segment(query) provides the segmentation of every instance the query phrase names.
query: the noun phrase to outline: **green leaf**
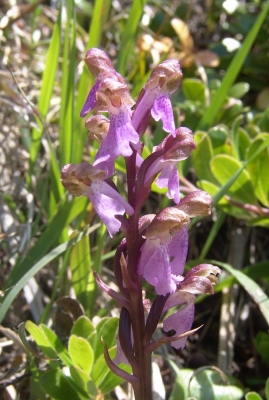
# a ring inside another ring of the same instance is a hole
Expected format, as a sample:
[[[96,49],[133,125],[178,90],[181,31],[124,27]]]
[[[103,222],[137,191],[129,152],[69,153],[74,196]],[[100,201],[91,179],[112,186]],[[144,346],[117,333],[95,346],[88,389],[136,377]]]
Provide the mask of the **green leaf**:
[[[243,389],[239,385],[239,381],[232,377],[227,377],[214,370],[201,368],[195,371],[188,369],[177,369],[176,384],[169,399],[172,400],[180,399],[185,400],[189,397],[195,398],[197,400],[241,400],[243,395]],[[174,363],[168,362],[174,367]]]
[[[90,343],[91,343],[94,350],[95,359],[96,359],[101,355],[103,354],[103,344],[101,338],[105,341],[108,348],[108,349],[115,345],[116,343],[116,339],[118,328],[118,318],[112,317],[114,318],[105,317],[97,324],[96,328],[96,332],[97,332],[94,336],[94,340],[90,339]]]
[[[98,387],[99,389],[99,387],[102,382],[106,377],[110,370],[106,362],[103,353],[95,362],[92,371],[91,376],[97,388]],[[114,347],[108,350],[111,359],[115,358],[117,350],[116,346],[114,346]]]
[[[208,131],[208,135],[211,140],[214,155],[221,154],[227,154],[232,155],[232,149],[230,141],[228,139],[229,132],[228,128],[224,125],[219,125],[215,127],[214,127]]]
[[[242,98],[249,90],[250,86],[248,83],[242,82],[238,82],[240,83],[237,83],[232,86],[231,87],[228,92],[228,95],[231,97],[238,99]]]
[[[199,179],[216,182],[210,168],[210,163],[209,165],[211,159],[214,155],[211,141],[207,133],[198,131],[194,134],[194,138],[197,145],[197,149],[192,153],[192,160],[195,171]]]
[[[57,355],[62,361],[66,366],[68,366],[72,365],[72,361],[69,355],[67,350],[56,334],[49,328],[45,325],[41,323],[40,327],[43,331],[47,337],[51,345],[57,354]]]
[[[123,379],[116,375],[115,375],[110,369],[106,375],[106,379],[103,380],[99,387],[99,389],[104,395],[110,393],[116,386],[120,385],[123,381]],[[131,374],[132,373],[132,369],[130,365],[122,364],[118,365],[121,369]]]
[[[44,358],[38,354],[30,345],[26,337],[26,334],[25,329],[29,332],[36,343],[42,351],[45,356],[46,357],[50,360],[57,360],[57,355],[47,336],[40,326],[38,326],[31,321],[28,321],[19,325],[19,334],[22,341],[26,348],[35,355],[41,358]]]
[[[91,376],[95,384],[102,392],[104,394],[112,390],[113,388],[122,383],[122,379],[114,374],[109,368],[106,362],[103,353],[97,360],[94,364]],[[109,349],[108,351],[111,359],[113,360],[116,357],[117,349],[115,345],[114,347]],[[120,364],[119,367],[124,370],[131,373],[131,367],[124,364]]]
[[[214,196],[214,200],[213,204],[217,204],[223,196],[227,193],[229,189],[232,185],[238,178],[242,172],[248,164],[250,162],[256,158],[269,144],[268,138],[265,142],[260,145],[260,146],[248,160],[244,162],[243,163],[242,167],[238,170],[236,172],[220,189],[216,195]]]
[[[98,390],[95,385],[94,383],[88,375],[87,373],[86,373],[81,369],[73,365],[69,367],[71,377],[73,378],[74,382],[88,394],[89,398],[92,398],[98,395]]]
[[[248,400],[262,400],[262,399],[258,393],[254,392],[250,392],[246,394],[245,399]]]
[[[71,358],[75,366],[79,367],[80,368],[84,371],[89,374],[92,368],[94,360],[94,355],[92,347],[86,339],[73,335],[71,335],[68,345],[68,350]]]
[[[96,283],[90,266],[91,262],[90,251],[90,245],[89,238],[86,236],[79,242],[75,244],[71,250],[70,260],[72,286],[75,292],[77,300],[82,304],[86,314],[90,313],[92,309],[94,304],[95,296],[94,297]]]
[[[77,389],[73,384],[72,379],[68,377],[60,370],[51,370],[42,375],[40,379],[40,384],[43,390],[54,399],[57,400],[86,400],[88,397],[81,396]]]
[[[261,202],[267,207],[269,207],[269,181],[268,177],[269,155],[269,148],[267,147],[261,152],[259,157],[255,158],[253,161],[249,162],[247,169],[250,174],[256,195]],[[250,147],[247,154],[247,160],[252,156],[262,143],[264,143],[267,138],[269,138],[269,134],[260,134],[255,138]]]
[[[227,155],[217,155],[211,160],[210,165],[213,173],[215,177],[220,183],[222,185],[226,184],[240,169],[242,165],[239,161],[232,157]],[[249,173],[244,169],[239,176],[229,189],[228,194],[234,199],[246,203],[253,204],[257,204],[256,196],[255,195],[251,181]]]
[[[263,8],[258,16],[255,21],[252,27],[248,33],[242,45],[233,59],[225,75],[221,85],[212,99],[209,107],[206,111],[199,125],[199,129],[206,129],[214,124],[214,121],[219,113],[219,111],[223,105],[229,91],[231,87],[235,81],[252,46],[258,33],[269,10],[269,1],[263,3]]]
[[[192,78],[184,78],[182,82],[182,90],[187,100],[196,101],[201,102],[204,106],[205,102],[205,87],[204,83],[200,80]]]
[[[71,334],[87,339],[92,332],[94,332],[95,329],[90,319],[85,316],[80,316],[75,322],[72,328],[71,333]]]
[[[249,136],[246,130],[242,128],[240,128],[238,129],[239,141],[239,156],[240,160],[246,160],[246,153],[251,143],[250,137]]]

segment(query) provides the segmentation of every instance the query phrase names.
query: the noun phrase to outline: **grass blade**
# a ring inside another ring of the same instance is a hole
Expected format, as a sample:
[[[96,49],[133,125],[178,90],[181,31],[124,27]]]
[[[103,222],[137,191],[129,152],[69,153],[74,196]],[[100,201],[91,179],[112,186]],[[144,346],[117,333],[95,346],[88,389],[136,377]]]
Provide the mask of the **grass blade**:
[[[52,250],[42,258],[39,257],[39,261],[33,265],[20,277],[16,283],[11,289],[6,296],[3,301],[0,308],[0,324],[3,319],[11,304],[19,292],[27,283],[30,279],[46,265],[63,253],[69,248],[77,243],[85,237],[92,233],[92,232],[98,228],[99,224],[97,224],[81,232],[74,238],[60,245]]]
[[[73,163],[80,163],[82,158],[83,150],[86,141],[87,131],[84,125],[84,119],[80,118],[80,113],[89,91],[93,85],[93,78],[87,69],[86,65],[84,65],[82,74],[80,78],[77,97],[76,101],[75,112],[75,130],[76,146],[74,146],[73,157]],[[108,16],[108,12],[110,8],[111,0],[96,0],[94,6],[93,14],[90,26],[89,37],[87,45],[87,49],[94,47],[98,47],[100,44],[101,36],[103,27],[106,22]]]
[[[269,299],[265,293],[258,284],[254,281],[248,276],[241,271],[234,268],[228,264],[213,260],[206,261],[213,264],[217,265],[229,272],[231,275],[235,277],[240,284],[248,293],[256,303],[259,307],[268,325],[269,323]]]
[[[224,102],[230,88],[234,83],[241,68],[250,50],[266,16],[269,10],[269,2],[267,1],[264,5],[263,9],[258,16],[255,23],[252,27],[245,39],[241,47],[238,51],[230,65],[224,78],[221,85],[214,96],[209,107],[206,111],[200,123],[199,124],[198,129],[205,130],[212,126],[217,115]]]
[[[49,110],[50,105],[50,101],[52,94],[55,81],[55,77],[57,68],[61,41],[61,9],[60,7],[57,20],[54,26],[52,37],[49,48],[47,54],[46,60],[47,60],[45,69],[43,74],[41,90],[38,105],[38,109],[43,121],[46,121],[46,116]],[[40,147],[41,141],[42,136],[44,131],[44,127],[38,119],[38,124],[39,128],[33,128],[31,147],[30,148],[30,165],[32,170],[36,161]]]
[[[16,284],[21,279],[23,275],[27,273],[38,260],[46,254],[49,249],[56,243],[57,243],[60,235],[63,229],[70,224],[70,223],[76,216],[85,211],[88,200],[87,198],[82,197],[74,199],[72,202],[65,202],[60,209],[53,219],[51,220],[49,225],[30,250],[24,259],[20,263],[16,264],[9,277],[7,282],[5,286],[7,288]]]
[[[74,147],[74,137],[73,139],[75,123],[74,122],[74,102],[75,80],[76,45],[75,44],[76,31],[75,27],[76,25],[75,2],[71,1],[67,1],[63,10],[65,11],[64,15],[66,15],[63,49],[62,74],[61,89],[61,98],[60,121],[60,147],[59,151],[60,159],[60,166],[62,167],[66,164],[72,162],[72,154]]]
[[[124,30],[122,37],[121,44],[121,48],[118,54],[117,61],[116,69],[121,75],[125,75],[126,69],[127,60],[129,53],[129,49],[131,49],[136,39],[136,31],[140,20],[142,15],[144,5],[146,4],[146,0],[135,0],[132,2],[132,6],[129,17]]]

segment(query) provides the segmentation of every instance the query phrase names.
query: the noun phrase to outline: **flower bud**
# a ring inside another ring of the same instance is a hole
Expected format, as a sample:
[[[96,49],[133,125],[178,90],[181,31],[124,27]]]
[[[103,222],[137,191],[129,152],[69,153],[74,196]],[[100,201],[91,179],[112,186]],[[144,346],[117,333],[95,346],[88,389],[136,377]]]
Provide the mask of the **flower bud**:
[[[148,240],[148,238],[158,236],[164,232],[175,233],[180,231],[184,225],[187,225],[190,221],[188,215],[184,212],[174,207],[168,207],[163,210],[159,212],[150,224],[146,230],[144,235]]]
[[[174,59],[169,59],[162,62],[161,64],[154,68],[148,81],[144,86],[146,90],[152,90],[159,86],[163,94],[170,94],[174,92],[178,87],[182,77],[182,72],[178,60]]]
[[[184,212],[191,218],[198,216],[207,216],[211,214],[211,206],[213,202],[213,200],[211,196],[206,192],[202,191],[195,191],[185,196],[180,202],[180,203],[175,206],[178,209],[183,211]]]

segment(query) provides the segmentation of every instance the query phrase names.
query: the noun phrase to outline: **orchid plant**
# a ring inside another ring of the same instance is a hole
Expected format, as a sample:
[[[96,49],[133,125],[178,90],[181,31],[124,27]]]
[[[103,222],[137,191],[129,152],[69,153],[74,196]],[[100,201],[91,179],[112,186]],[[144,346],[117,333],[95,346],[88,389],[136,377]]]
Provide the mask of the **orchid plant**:
[[[100,145],[93,164],[83,163],[66,165],[62,171],[62,184],[75,196],[86,196],[105,225],[111,238],[120,230],[126,235],[117,248],[114,260],[114,272],[119,292],[107,286],[96,272],[95,277],[99,286],[120,304],[121,310],[119,325],[117,356],[112,361],[104,342],[104,353],[107,364],[114,373],[131,383],[136,399],[147,400],[152,399],[151,378],[151,355],[161,344],[170,343],[177,349],[184,347],[193,323],[195,295],[204,293],[212,294],[220,269],[214,265],[202,264],[194,267],[183,276],[188,248],[188,225],[192,217],[209,215],[212,199],[205,191],[195,191],[181,198],[179,184],[178,163],[187,158],[196,147],[191,130],[185,127],[176,128],[169,96],[178,88],[182,75],[179,63],[175,58],[167,60],[154,68],[148,81],[143,88],[133,109],[135,103],[131,97],[127,84],[121,75],[116,72],[109,57],[102,50],[95,48],[88,50],[85,61],[96,81],[89,94],[81,112],[81,117],[85,117],[90,111],[109,113],[109,119],[99,114],[92,116],[85,121],[90,137],[98,141]],[[152,152],[146,159],[142,157],[143,144],[142,139],[152,116],[157,121],[161,120],[167,136]],[[155,180],[158,187],[167,189],[167,195],[173,205],[165,208],[157,214],[141,215],[141,211],[150,193],[152,184]],[[119,156],[123,156],[126,164],[126,183],[127,193],[120,193],[113,180],[115,169],[115,162]],[[156,296],[152,304],[146,299],[143,287],[143,278],[155,288]],[[173,330],[174,335],[156,340],[151,339],[161,319],[165,333]],[[132,374],[125,372],[118,366],[122,361],[132,366]],[[177,311],[166,317],[167,311],[177,306]]]

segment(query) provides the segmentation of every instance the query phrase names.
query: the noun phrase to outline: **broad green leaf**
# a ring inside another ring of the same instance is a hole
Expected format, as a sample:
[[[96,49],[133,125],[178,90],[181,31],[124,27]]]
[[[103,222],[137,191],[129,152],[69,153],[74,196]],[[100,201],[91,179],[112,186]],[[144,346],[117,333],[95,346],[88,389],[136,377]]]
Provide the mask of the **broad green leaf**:
[[[72,286],[75,292],[77,298],[84,308],[86,314],[89,314],[92,309],[94,304],[95,296],[94,297],[96,283],[91,269],[90,244],[88,237],[84,237],[81,241],[75,244],[71,250],[70,261]]]
[[[110,370],[109,370],[107,376],[106,374],[106,379],[104,379],[101,383],[99,387],[99,389],[104,395],[110,393],[116,386],[120,385],[123,381],[123,379],[116,375]],[[131,374],[132,373],[132,369],[130,365],[122,364],[118,365],[121,369]]]
[[[72,377],[74,381],[79,387],[83,388],[86,393],[88,394],[89,398],[92,398],[98,395],[98,391],[94,383],[85,371],[73,365],[69,367],[71,377]]]
[[[176,384],[169,400],[174,400],[178,399],[185,400],[190,397],[199,400],[241,400],[244,392],[237,380],[232,377],[227,377],[214,370],[206,369],[199,369],[195,371],[188,369],[177,369]],[[173,367],[174,369],[174,362]]]
[[[239,161],[232,157],[227,155],[217,155],[211,160],[210,164],[212,172],[221,185],[226,184],[233,175],[238,171],[239,171],[242,165]],[[234,199],[246,203],[253,204],[257,204],[256,196],[255,196],[249,173],[244,169],[239,176],[229,189],[228,194]]]
[[[87,339],[92,332],[94,332],[95,329],[90,319],[85,316],[80,316],[75,322],[72,328],[71,333],[71,334]]]
[[[185,94],[186,99],[193,101],[198,101],[202,103],[204,106],[205,102],[205,87],[204,83],[200,80],[192,78],[184,78],[182,82],[182,89],[184,96]]]
[[[218,192],[214,197],[214,201],[213,204],[217,204],[220,200],[228,191],[235,181],[236,181],[250,161],[254,160],[263,150],[269,146],[269,142],[268,138],[265,142],[260,145],[260,146],[248,160],[244,162],[240,169],[236,171],[236,173],[222,186]]]
[[[27,330],[31,335],[33,339],[38,346],[42,351],[45,356],[46,357],[50,360],[57,360],[57,355],[53,347],[44,331],[43,331],[41,327],[38,326],[31,321],[28,321],[19,325],[19,334],[26,348],[30,351],[35,355],[42,358],[35,350],[33,350],[28,341],[26,337],[26,333],[25,330]]]
[[[219,111],[223,105],[229,91],[231,87],[235,81],[251,48],[258,33],[269,10],[269,1],[263,3],[263,8],[260,13],[257,17],[252,27],[248,33],[242,45],[236,54],[227,71],[225,75],[221,85],[212,99],[209,107],[206,111],[199,125],[199,129],[206,129],[213,125],[214,121],[219,113]]]
[[[258,393],[254,392],[250,392],[246,394],[245,399],[248,400],[262,400],[262,399]]]
[[[40,327],[43,331],[47,337],[51,345],[57,354],[57,356],[61,359],[64,364],[68,366],[72,365],[72,361],[69,355],[67,350],[64,345],[55,333],[49,328],[45,325],[41,323]]]
[[[206,132],[197,132],[194,134],[194,138],[197,145],[197,149],[192,152],[192,160],[195,171],[199,179],[208,180],[206,181],[216,182],[210,168],[210,163],[209,165],[211,159],[214,155],[211,140]]]
[[[239,141],[239,154],[240,160],[246,160],[246,153],[251,143],[250,137],[249,136],[246,130],[242,128],[240,128],[238,129]]]
[[[256,303],[259,307],[268,325],[269,323],[269,299],[268,297],[258,284],[244,273],[232,267],[231,265],[214,260],[211,260],[210,263],[217,265],[226,270],[235,277],[238,282],[239,282],[252,298]]]
[[[268,177],[269,159],[269,146],[263,150],[259,157],[257,157],[252,161],[248,163],[247,169],[250,174],[256,195],[261,202],[267,207],[269,207],[269,181]],[[247,155],[247,159],[249,159],[266,139],[269,138],[269,134],[260,134],[255,138],[248,151]]]
[[[238,82],[240,83],[237,83],[232,86],[231,87],[228,92],[228,95],[231,97],[235,97],[233,98],[239,99],[245,95],[249,90],[250,86],[248,83],[242,82]]]
[[[97,324],[96,328],[96,332],[97,332],[94,336],[94,342],[90,338],[90,343],[91,343],[94,350],[95,360],[103,354],[103,348],[104,350],[103,344],[101,338],[104,340],[108,348],[108,349],[115,345],[116,343],[116,339],[118,328],[118,318],[112,317],[105,317]]]
[[[103,353],[95,362],[92,371],[91,376],[97,388],[98,387],[99,388],[103,381],[106,380],[107,375],[109,374],[110,370],[106,362]],[[116,346],[114,346],[114,347],[108,350],[110,357],[113,360],[115,358],[117,350]]]
[[[241,114],[236,118],[235,118],[232,124],[231,131],[231,137],[233,154],[232,155],[239,160],[240,160],[240,156],[239,155],[240,153],[239,148],[240,138],[239,133],[239,129],[243,121],[243,115]]]
[[[40,381],[41,386],[46,393],[51,396],[52,399],[59,400],[87,400],[89,396],[84,396],[78,391],[71,378],[66,376],[61,370],[52,370],[47,372],[41,376]]]
[[[28,270],[17,282],[14,287],[13,286],[2,302],[0,309],[0,324],[10,306],[10,305],[20,291],[32,277],[46,265],[63,253],[69,248],[80,240],[86,235],[88,235],[94,231],[99,225],[98,223],[92,227],[80,233],[77,237],[62,244],[51,251],[44,257],[39,259],[39,260],[36,264],[28,266]]]
[[[232,155],[232,148],[231,143],[228,137],[229,131],[225,125],[218,125],[208,131],[208,135],[211,140],[214,155],[221,154],[225,154]]]
[[[86,339],[73,335],[71,335],[68,344],[68,350],[71,358],[75,366],[79,367],[80,368],[84,371],[89,374],[92,368],[94,360],[94,355],[92,347]]]

